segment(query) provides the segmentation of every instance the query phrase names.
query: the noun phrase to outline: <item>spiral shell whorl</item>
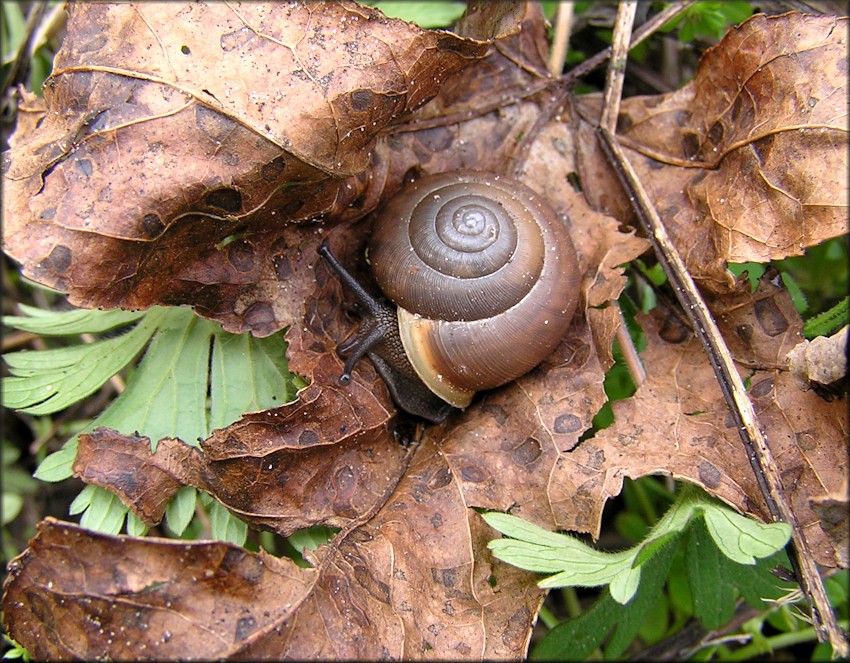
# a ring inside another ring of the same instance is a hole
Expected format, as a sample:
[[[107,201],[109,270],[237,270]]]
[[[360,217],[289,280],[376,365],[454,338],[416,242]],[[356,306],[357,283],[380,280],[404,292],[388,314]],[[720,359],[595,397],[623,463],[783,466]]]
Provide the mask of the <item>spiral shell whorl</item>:
[[[539,277],[545,246],[543,235],[524,204],[521,186],[503,178],[472,172],[467,174],[444,174],[422,178],[393,199],[378,218],[370,247],[370,256],[376,280],[383,291],[396,305],[422,317],[443,320],[472,320],[490,317],[494,310],[506,310],[521,300]]]
[[[497,387],[525,374],[549,355],[566,332],[579,299],[579,275],[575,251],[563,220],[540,196],[518,182],[491,174],[468,171],[425,177],[394,198],[376,222],[369,250],[373,273],[383,292],[398,306],[399,330],[406,354],[418,375],[431,391],[456,407],[466,407],[475,391]]]

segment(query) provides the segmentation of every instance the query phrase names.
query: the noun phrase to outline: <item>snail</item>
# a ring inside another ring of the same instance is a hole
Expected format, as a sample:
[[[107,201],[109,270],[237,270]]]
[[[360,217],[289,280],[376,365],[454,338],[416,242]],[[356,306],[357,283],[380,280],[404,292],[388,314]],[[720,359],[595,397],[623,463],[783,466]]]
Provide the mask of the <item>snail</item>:
[[[399,408],[434,422],[442,422],[454,408],[466,408],[476,392],[501,386],[529,372],[556,347],[569,325],[578,301],[579,276],[576,254],[564,221],[539,194],[509,178],[475,170],[425,176],[401,190],[377,216],[368,249],[372,272],[387,301],[373,297],[334,258],[325,241],[318,251],[354,294],[364,311],[360,330],[337,350],[347,360],[340,382],[347,384],[356,361],[368,354]]]

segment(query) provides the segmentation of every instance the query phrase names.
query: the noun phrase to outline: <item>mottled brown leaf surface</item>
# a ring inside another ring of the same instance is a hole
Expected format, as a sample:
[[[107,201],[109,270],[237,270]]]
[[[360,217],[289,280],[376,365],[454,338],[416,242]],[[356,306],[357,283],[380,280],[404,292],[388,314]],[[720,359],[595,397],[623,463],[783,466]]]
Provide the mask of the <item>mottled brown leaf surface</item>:
[[[606,399],[602,385],[620,318],[612,303],[626,285],[622,266],[646,251],[648,243],[620,225],[631,215],[591,133],[592,104],[552,106],[552,79],[545,73],[546,27],[537,6],[477,4],[458,28],[467,38],[419,29],[350,3],[297,5],[138,5],[73,7],[68,40],[45,98],[61,111],[15,143],[4,184],[18,211],[7,218],[7,248],[35,278],[72,290],[73,301],[88,305],[186,303],[232,330],[266,334],[288,325],[290,368],[311,383],[293,404],[249,415],[203,440],[202,451],[170,438],[158,442],[103,430],[81,437],[75,472],[86,481],[114,489],[146,523],[160,522],[167,499],[184,484],[204,489],[249,523],[285,535],[314,523],[344,528],[332,543],[308,554],[309,570],[221,544],[166,542],[94,535],[49,520],[13,569],[3,606],[11,634],[37,656],[201,658],[522,658],[542,599],[535,577],[492,559],[485,543],[494,536],[471,507],[508,510],[544,526],[598,534],[604,502],[620,491],[623,477],[659,473],[692,480],[748,514],[766,516],[756,482],[703,351],[674,314],[645,319],[647,380],[634,397],[615,405],[615,426],[579,443]],[[766,280],[754,295],[718,270],[733,253],[718,244],[726,207],[714,200],[707,216],[700,204],[726,185],[731,195],[766,194],[767,169],[740,165],[764,140],[789,141],[802,152],[794,167],[807,177],[839,162],[837,149],[815,158],[813,135],[839,146],[846,138],[838,82],[813,81],[808,69],[839,64],[841,22],[791,16],[747,22],[707,55],[695,82],[673,95],[624,101],[622,128],[643,177],[696,276],[727,289],[711,303],[750,389],[799,518],[821,562],[834,565],[840,508],[833,500],[846,481],[847,410],[794,387],[789,372],[753,367],[778,364],[799,339],[800,321],[782,288]],[[315,252],[324,236],[343,264],[373,288],[363,256],[372,210],[413,176],[464,168],[501,172],[516,160],[523,166],[520,177],[565,216],[579,256],[582,305],[561,344],[539,367],[513,383],[476,397],[469,409],[423,431],[410,451],[397,442],[411,437],[369,360],[359,362],[345,387],[336,346],[358,327],[349,295]],[[846,200],[834,189],[844,168],[806,199],[806,225],[780,205],[753,205],[779,239],[796,223],[812,244],[832,235]],[[680,148],[689,131],[705,146],[718,119],[723,117],[723,148],[686,155]],[[132,604],[135,623],[155,625],[122,641],[92,625],[125,625]],[[192,606],[194,581],[214,577],[221,608],[211,614],[205,584]],[[751,127],[732,111],[736,98],[755,100]],[[818,118],[800,129],[802,101],[817,97]],[[292,103],[262,105],[262,95],[291,94]],[[64,569],[60,593],[46,570]],[[128,600],[125,576],[155,583],[134,585]],[[788,96],[803,80],[809,95]],[[170,607],[157,603],[173,589]],[[821,527],[814,511],[830,515]]]
[[[384,425],[341,432],[339,419],[327,411],[339,404],[323,394],[319,399],[246,416],[228,428],[215,431],[203,445],[203,452],[176,439],[160,440],[153,455],[149,439],[102,429],[80,436],[74,472],[86,481],[114,490],[148,526],[159,523],[169,500],[186,484],[207,491],[245,521],[286,536],[296,530],[319,524],[341,527],[379,504],[400,476],[405,450]]]
[[[17,627],[13,631],[19,642],[24,642],[35,660],[77,659],[88,660],[107,658],[129,660],[144,658],[166,660],[219,657],[258,631],[265,630],[290,618],[316,584],[317,571],[263,553],[255,554],[235,546],[218,542],[195,543],[160,539],[138,539],[97,534],[74,525],[46,519],[25,553],[10,563],[3,616]]]
[[[306,236],[284,231],[285,222],[362,216],[378,202],[367,190],[369,165],[377,134],[396,116],[416,108],[435,95],[446,78],[486,54],[488,43],[443,32],[425,31],[352,2],[321,4],[71,4],[67,35],[45,87],[46,116],[38,128],[17,139],[4,167],[5,248],[32,278],[68,292],[73,303],[86,307],[145,308],[154,304],[191,304],[202,314],[222,321],[228,330],[269,334],[296,320],[308,283],[292,274],[305,273],[302,248]],[[511,14],[498,21],[480,21],[472,27],[504,30]]]
[[[847,18],[818,17],[791,13],[777,17],[754,16],[703,55],[694,80],[676,92],[658,97],[638,97],[625,100],[620,109],[618,132],[642,181],[657,206],[692,275],[701,284],[722,292],[734,286],[725,268],[726,262],[766,261],[802,254],[806,248],[847,232],[848,179],[847,50]],[[615,186],[601,186],[590,192],[598,207],[628,218],[625,202]],[[582,159],[582,173],[597,185],[601,176],[613,185],[616,178],[591,145]],[[593,120],[598,114],[598,98],[582,106],[584,116]]]
[[[573,513],[564,526],[598,532],[604,497],[619,494],[624,475],[634,478],[658,472],[689,480],[746,513],[771,520],[733,421],[707,359],[689,330],[673,315],[667,318],[641,319],[648,345],[642,356],[648,377],[633,398],[614,403],[615,423],[578,447],[560,468],[566,474],[553,477],[569,493],[591,493],[594,514]],[[744,362],[740,368],[772,452],[780,468],[785,491],[819,563],[834,567],[843,553],[834,548],[808,502],[839,491],[847,479],[848,418],[845,402],[826,402],[814,393],[798,390],[788,370],[747,368],[751,366],[781,364],[786,352],[800,340],[802,324],[786,291],[772,282],[770,272],[754,294],[745,280],[733,298],[715,302],[715,314],[734,357]]]

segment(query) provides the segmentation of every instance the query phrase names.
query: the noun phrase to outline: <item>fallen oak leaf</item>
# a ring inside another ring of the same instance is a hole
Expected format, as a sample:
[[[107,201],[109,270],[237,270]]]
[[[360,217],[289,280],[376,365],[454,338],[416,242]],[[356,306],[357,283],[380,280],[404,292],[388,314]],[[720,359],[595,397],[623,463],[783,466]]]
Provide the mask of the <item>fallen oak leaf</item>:
[[[405,451],[385,425],[373,424],[341,431],[339,420],[328,414],[341,405],[327,389],[314,398],[246,416],[224,429],[216,430],[202,445],[205,453],[174,438],[159,440],[153,453],[149,438],[103,429],[80,435],[73,473],[87,482],[114,491],[148,527],[160,523],[168,503],[183,486],[192,486],[209,493],[244,521],[286,536],[297,530],[315,525],[342,526],[378,505],[403,471]]]
[[[846,232],[847,186],[847,63],[846,18],[791,13],[770,17],[758,14],[730,31],[719,44],[703,54],[695,79],[675,92],[654,97],[635,97],[623,101],[618,119],[618,139],[661,215],[689,270],[699,285],[723,293],[735,288],[725,263],[762,262],[802,254],[806,248]],[[609,168],[603,164],[587,130],[580,166],[587,192],[597,209],[607,209],[626,221],[632,216]],[[601,97],[584,97],[577,107],[582,118],[594,125]],[[602,176],[611,186],[598,186]]]
[[[350,1],[317,5],[148,5],[71,5],[67,36],[45,90],[47,113],[30,135],[16,137],[4,174],[5,212],[5,248],[32,278],[68,292],[72,303],[85,307],[146,308],[154,304],[188,303],[234,332],[253,330],[260,335],[271,334],[296,318],[285,293],[303,302],[301,278],[280,284],[281,266],[294,265],[299,241],[281,235],[284,224],[340,214],[352,218],[368,213],[357,204],[369,177],[342,179],[365,171],[376,136],[395,116],[418,107],[437,92],[443,79],[486,54],[492,34],[477,39],[421,29]],[[474,28],[509,31],[513,13],[499,10],[500,20],[472,22]]]
[[[26,644],[31,657],[38,659],[92,658],[172,660],[185,657],[216,658],[257,630],[281,622],[295,613],[316,582],[316,571],[264,553],[252,553],[229,543],[195,542],[104,535],[49,518],[41,522],[26,551],[11,562],[5,583],[4,619],[14,640]]]

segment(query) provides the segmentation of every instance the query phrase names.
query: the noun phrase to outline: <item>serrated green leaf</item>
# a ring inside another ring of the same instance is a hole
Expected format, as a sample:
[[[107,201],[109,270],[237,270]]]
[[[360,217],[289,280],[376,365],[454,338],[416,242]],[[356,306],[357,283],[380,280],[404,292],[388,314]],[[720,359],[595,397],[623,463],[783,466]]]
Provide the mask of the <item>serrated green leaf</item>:
[[[168,310],[151,342],[145,355],[133,374],[120,398],[116,399],[91,426],[106,426],[127,434],[137,431],[150,438],[153,448],[158,440],[164,437],[177,437],[189,444],[197,444],[197,437],[207,437],[209,430],[206,403],[210,339],[215,330],[214,323],[195,316],[190,309],[173,308]]]
[[[706,628],[713,629],[718,628],[729,621],[734,614],[735,604],[735,593],[732,585],[724,573],[728,560],[714,545],[703,521],[699,519],[688,529],[686,541],[685,566],[692,593],[694,614]]]
[[[74,499],[69,507],[69,515],[77,515],[84,512],[89,506],[94,498],[96,486],[93,484],[87,484]]]
[[[225,427],[242,417],[245,413],[263,410],[281,405],[294,399],[296,391],[285,354],[286,345],[279,333],[259,340],[248,334],[237,335],[220,333],[215,336],[211,377],[211,414],[210,429]]]
[[[47,336],[65,336],[86,333],[101,333],[125,325],[130,324],[146,316],[146,311],[127,311],[118,309],[105,311],[94,309],[74,309],[67,311],[52,311],[20,304],[19,307],[27,316],[3,316],[2,324],[29,332]]]
[[[80,521],[82,527],[109,534],[118,534],[121,530],[129,510],[115,494],[103,488],[96,486],[90,502]]]
[[[231,542],[239,546],[243,546],[247,537],[247,524],[234,516],[222,505],[215,500],[209,508],[211,534],[214,539]]]
[[[130,331],[120,336],[88,344],[43,351],[25,351],[6,354],[4,359],[14,377],[3,379],[3,406],[38,415],[51,413],[61,410],[93,393],[135,357],[155,331],[159,315],[155,313],[146,317]]]
[[[487,524],[504,535],[522,541],[555,547],[569,547],[572,541],[578,541],[572,537],[548,531],[524,519],[508,514],[497,512],[487,512],[481,515]]]
[[[197,490],[192,486],[185,486],[179,490],[173,499],[167,504],[165,514],[167,524],[170,530],[177,536],[181,536],[192,519],[194,514],[197,501]]]
[[[225,427],[247,412],[275,407],[292,400],[303,383],[289,373],[282,332],[263,339],[227,334],[218,324],[195,316],[189,308],[156,308],[146,313],[71,311],[65,315],[26,309],[32,328],[68,332],[101,330],[139,319],[135,328],[121,336],[91,344],[42,352],[21,353],[29,356],[12,358],[10,365],[27,382],[28,398],[43,401],[43,389],[56,383],[58,369],[65,372],[58,376],[79,393],[97,380],[105,381],[125,364],[118,365],[123,343],[146,334],[147,350],[128,380],[126,388],[97,418],[79,432],[88,432],[101,425],[128,435],[137,432],[150,438],[153,446],[163,437],[177,437],[191,445],[208,436],[212,425]],[[103,531],[115,532],[127,510],[93,489],[84,491],[74,504],[75,512],[83,512],[82,525]],[[70,477],[77,448],[76,435],[60,451],[48,456],[37,469],[37,479],[56,481]],[[186,488],[178,492],[178,498],[167,507],[166,515],[171,530],[181,535],[195,512],[196,489]],[[218,504],[215,531],[227,540],[244,543],[248,528]],[[130,533],[142,532],[144,526],[133,516],[126,521]],[[36,407],[47,407],[46,400]]]
[[[710,504],[705,507],[704,518],[706,526],[718,548],[728,557],[737,563],[751,565],[755,563],[755,559],[766,557],[785,547],[791,537],[791,527],[784,523],[763,524],[734,512],[731,508],[714,504]]]

